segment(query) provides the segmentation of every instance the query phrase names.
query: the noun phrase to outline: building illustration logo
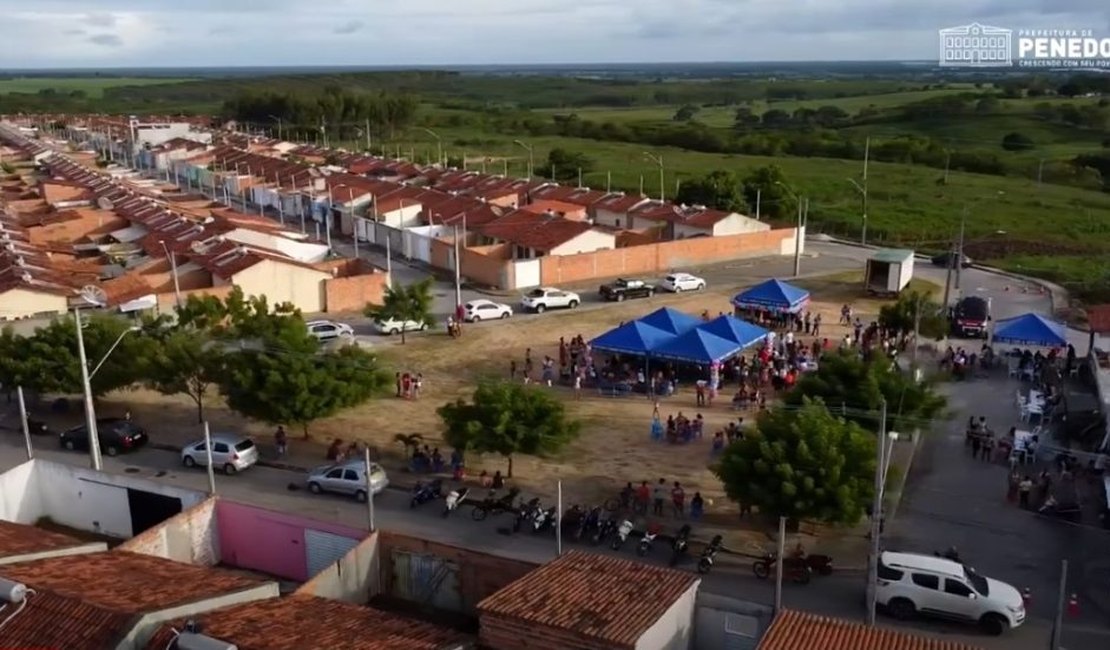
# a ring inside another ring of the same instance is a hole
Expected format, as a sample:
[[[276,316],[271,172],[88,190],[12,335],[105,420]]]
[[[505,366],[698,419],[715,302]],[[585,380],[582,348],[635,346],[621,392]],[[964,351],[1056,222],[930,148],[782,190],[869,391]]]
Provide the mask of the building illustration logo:
[[[939,65],[949,67],[1013,67],[1012,30],[972,23],[968,25],[939,29]]]

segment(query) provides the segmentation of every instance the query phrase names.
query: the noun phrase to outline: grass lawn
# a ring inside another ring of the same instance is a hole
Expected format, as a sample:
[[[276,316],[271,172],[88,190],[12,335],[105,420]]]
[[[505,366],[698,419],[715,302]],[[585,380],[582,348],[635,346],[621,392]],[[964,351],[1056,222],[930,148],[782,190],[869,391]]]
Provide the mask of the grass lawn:
[[[142,77],[19,77],[17,78],[0,79],[0,95],[11,93],[36,93],[46,89],[53,89],[60,93],[66,93],[77,90],[83,91],[91,98],[100,97],[105,89],[114,87],[165,84],[187,81],[189,79]]]
[[[471,397],[476,381],[484,377],[507,378],[510,359],[521,364],[528,347],[537,361],[548,355],[558,357],[558,338],[580,334],[588,340],[615,326],[666,305],[691,313],[728,311],[730,298],[739,286],[719,286],[694,294],[667,294],[596,310],[547,313],[541,318],[513,320],[466,327],[461,338],[453,341],[440,332],[410,338],[407,344],[380,344],[382,358],[390,369],[423,373],[426,387],[419,401],[384,397],[312,425],[311,431],[322,460],[324,444],[337,437],[347,441],[357,437],[383,451],[383,462],[393,476],[403,475],[400,446],[392,440],[397,433],[420,433],[430,445],[436,446],[443,426],[434,409],[447,401]],[[642,396],[608,398],[586,391],[578,402],[567,388],[548,388],[565,401],[570,415],[584,423],[580,437],[561,453],[548,459],[521,455],[514,458],[514,478],[528,493],[553,498],[557,481],[563,480],[565,503],[599,503],[614,495],[626,481],[667,479],[681,481],[690,495],[699,490],[711,503],[708,522],[733,525],[735,509],[724,496],[721,485],[709,470],[711,435],[739,415],[750,422],[756,414],[730,410],[732,387],[725,387],[718,402],[708,407],[696,407],[694,394],[688,390],[660,401],[661,418],[681,411],[691,418],[700,411],[707,422],[705,438],[681,446],[651,441],[650,430],[653,403]],[[814,294],[813,311],[823,313],[823,336],[835,341],[846,333],[836,324],[841,304],[850,303],[866,318],[877,313],[881,302],[864,297],[859,274],[843,274],[804,281]],[[187,401],[138,390],[119,394],[116,409],[130,408],[138,421],[158,422],[161,432],[183,427],[195,432],[195,415]],[[214,430],[248,431],[259,439],[268,441],[272,427],[245,422],[212,399],[207,414]],[[468,472],[506,470],[506,462],[500,456],[469,457]],[[303,448],[304,443],[295,435],[294,445]]]

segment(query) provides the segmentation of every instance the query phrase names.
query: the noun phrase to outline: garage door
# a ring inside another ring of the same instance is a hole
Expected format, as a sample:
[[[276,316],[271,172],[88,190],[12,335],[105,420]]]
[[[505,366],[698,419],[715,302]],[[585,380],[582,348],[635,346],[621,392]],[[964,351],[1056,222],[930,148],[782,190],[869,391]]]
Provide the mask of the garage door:
[[[309,578],[315,576],[328,567],[341,559],[360,542],[360,540],[325,532],[307,529],[304,532],[307,573]]]

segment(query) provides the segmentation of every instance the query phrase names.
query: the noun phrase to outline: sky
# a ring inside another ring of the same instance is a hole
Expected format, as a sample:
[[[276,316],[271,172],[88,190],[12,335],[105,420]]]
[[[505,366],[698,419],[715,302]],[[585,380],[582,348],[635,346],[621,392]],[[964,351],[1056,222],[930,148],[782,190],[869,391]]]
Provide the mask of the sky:
[[[974,22],[1013,29],[1090,29],[1095,37],[1110,37],[1110,0],[401,0],[0,0],[0,70],[33,68],[188,67],[210,66],[425,65],[735,61],[929,60],[937,57],[937,29]]]

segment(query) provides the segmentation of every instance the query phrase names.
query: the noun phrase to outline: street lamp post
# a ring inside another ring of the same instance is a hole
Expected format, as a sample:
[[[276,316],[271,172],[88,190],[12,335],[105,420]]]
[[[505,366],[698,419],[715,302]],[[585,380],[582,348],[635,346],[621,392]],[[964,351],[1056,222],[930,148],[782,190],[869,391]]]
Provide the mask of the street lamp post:
[[[175,299],[175,305],[179,310],[182,305],[180,285],[175,253],[169,250],[164,240],[159,240],[159,243],[166,253],[171,265],[171,271],[174,285]]]
[[[806,205],[803,209],[803,200],[785,184],[780,181],[776,183],[790,194],[797,204],[797,225],[795,239],[794,272],[794,276],[797,277],[801,275],[801,256],[804,220],[803,211],[808,212],[808,200],[805,200]]]
[[[643,155],[658,166],[659,170],[659,178],[660,184],[659,201],[662,202],[665,200],[664,175],[664,165],[662,155],[658,156],[654,155],[649,152],[643,152]]]
[[[527,171],[528,179],[531,180],[534,174],[534,147],[519,140],[514,140],[513,144],[520,146],[528,152],[528,167]]]
[[[860,183],[851,178],[847,178],[848,182],[850,182],[861,195],[862,199],[862,216],[861,239],[861,245],[866,245],[867,239],[868,215],[868,194],[866,184],[861,185]]]
[[[278,116],[273,115],[269,115],[270,118],[276,120],[278,128],[278,140],[283,140],[283,135],[282,118]]]
[[[436,140],[437,146],[437,166],[443,166],[443,153],[441,137],[434,131],[425,127],[418,127],[422,130],[430,135]]]
[[[103,468],[99,445],[99,438],[96,426],[95,414],[87,359],[82,329],[82,324],[79,306],[74,306],[74,315],[83,392],[84,404],[89,445],[90,464],[93,470],[99,471]],[[106,294],[98,287],[90,285],[81,290],[80,295],[88,304],[95,306],[103,306],[106,302]]]

